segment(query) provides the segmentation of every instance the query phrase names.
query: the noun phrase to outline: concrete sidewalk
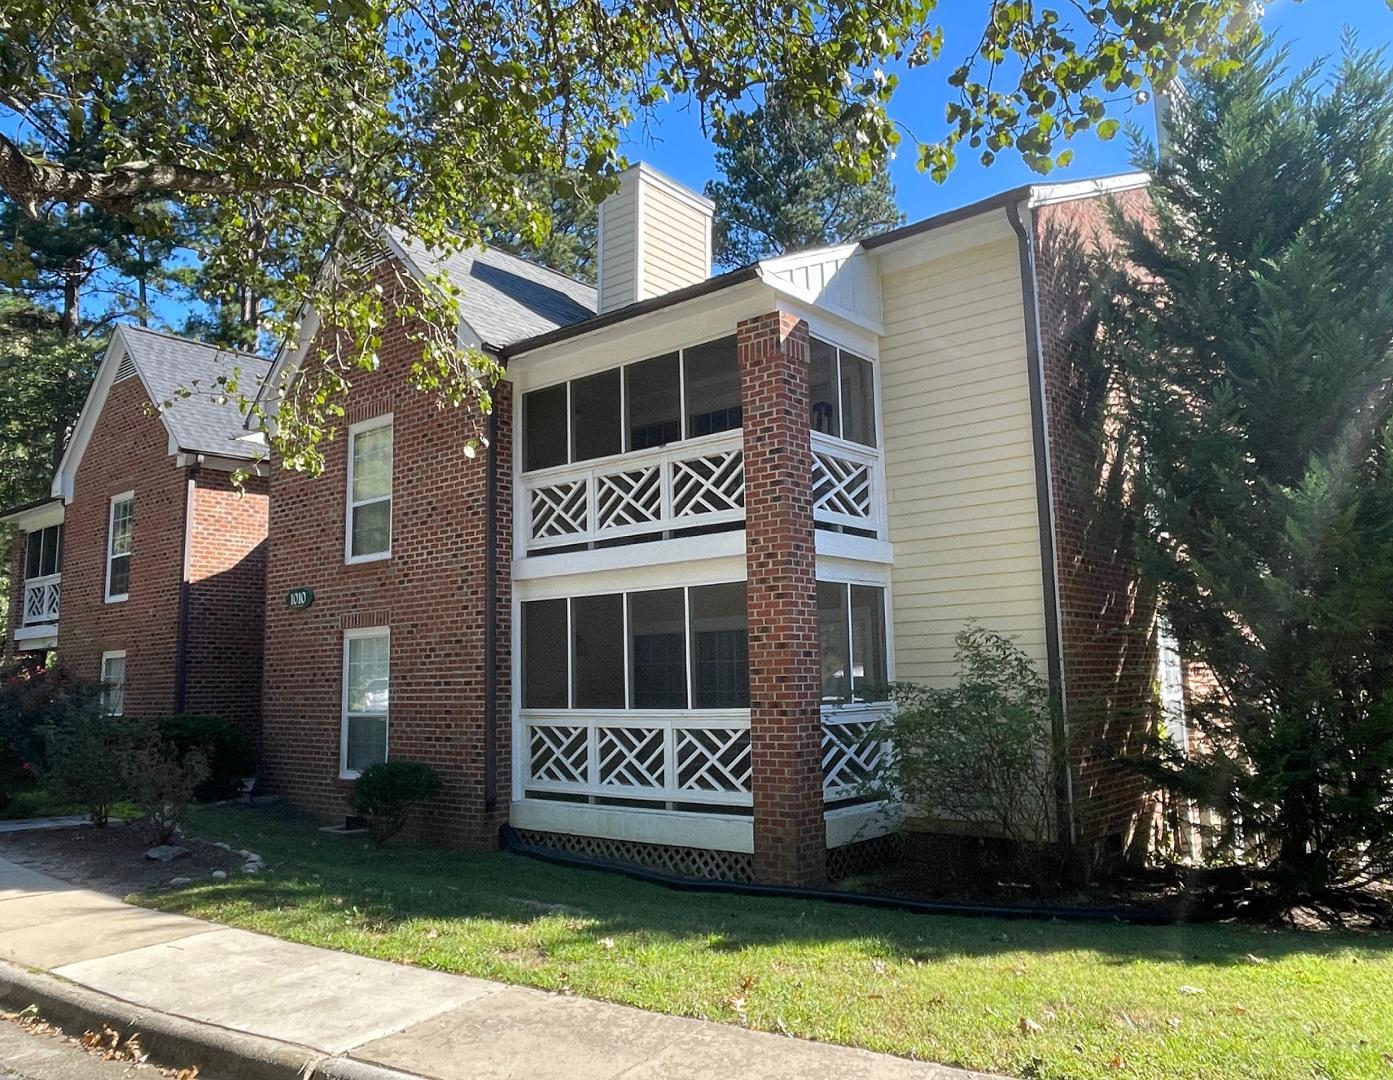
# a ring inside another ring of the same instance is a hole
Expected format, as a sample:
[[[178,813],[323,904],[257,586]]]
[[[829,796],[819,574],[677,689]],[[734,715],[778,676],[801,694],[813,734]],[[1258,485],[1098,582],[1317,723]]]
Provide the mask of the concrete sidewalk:
[[[74,983],[68,998],[118,1001],[147,1011],[138,1017],[148,1028],[164,1016],[195,1040],[206,1035],[211,1061],[224,1061],[223,1071],[201,1070],[205,1080],[253,1075],[253,1069],[228,1069],[225,1042],[240,1035],[268,1041],[268,1057],[304,1065],[283,1072],[351,1076],[362,1063],[438,1080],[697,1080],[701,1078],[844,1080],[965,1080],[977,1074],[886,1056],[416,968],[295,944],[195,919],[137,908],[0,859],[0,958]],[[12,1007],[41,978],[6,965],[0,972],[0,990]]]

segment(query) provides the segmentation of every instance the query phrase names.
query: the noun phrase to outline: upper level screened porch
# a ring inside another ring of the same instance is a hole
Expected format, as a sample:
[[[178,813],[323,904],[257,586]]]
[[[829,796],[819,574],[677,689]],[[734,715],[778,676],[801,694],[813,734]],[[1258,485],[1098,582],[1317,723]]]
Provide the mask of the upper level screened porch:
[[[22,534],[16,593],[17,612],[12,613],[13,647],[18,652],[38,652],[56,647],[62,588],[63,533],[64,510],[61,501],[51,500],[10,514],[5,519],[20,529]]]
[[[745,518],[743,402],[736,336],[731,335],[523,392],[519,406],[518,509],[519,555],[537,556],[741,529]],[[814,336],[811,340],[808,385],[814,521],[818,528],[876,539],[884,538],[884,494],[878,434],[876,375],[872,360]]]

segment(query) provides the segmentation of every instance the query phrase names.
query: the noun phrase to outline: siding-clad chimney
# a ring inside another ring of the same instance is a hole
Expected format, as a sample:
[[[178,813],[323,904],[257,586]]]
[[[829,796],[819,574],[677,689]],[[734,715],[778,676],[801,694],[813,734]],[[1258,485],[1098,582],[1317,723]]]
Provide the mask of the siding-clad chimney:
[[[713,203],[641,162],[620,175],[618,189],[604,200],[599,209],[598,238],[598,311],[602,313],[703,281],[710,275]]]

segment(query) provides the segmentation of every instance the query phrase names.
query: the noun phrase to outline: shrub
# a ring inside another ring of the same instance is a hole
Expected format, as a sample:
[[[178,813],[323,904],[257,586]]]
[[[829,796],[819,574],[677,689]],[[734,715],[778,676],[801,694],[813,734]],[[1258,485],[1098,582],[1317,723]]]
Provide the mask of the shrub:
[[[43,728],[42,735],[48,760],[48,778],[61,799],[82,806],[93,825],[106,826],[112,805],[126,793],[118,761],[126,725],[121,719],[103,715],[92,707],[75,710]]]
[[[31,763],[25,760],[23,756],[11,746],[0,743],[0,811],[6,810],[17,794],[33,786],[35,778]]]
[[[41,769],[48,762],[43,732],[75,713],[94,709],[101,696],[101,683],[81,680],[62,667],[34,668],[13,663],[0,669],[0,747],[6,747],[23,760]]]
[[[891,757],[880,782],[882,795],[890,795],[930,817],[965,824],[980,834],[1009,840],[1002,850],[1010,871],[1043,885],[1057,883],[1067,863],[1068,845],[1052,843],[1057,809],[1057,796],[1068,758],[1056,734],[1056,708],[1046,683],[1029,659],[1011,640],[974,625],[959,633],[956,639],[959,680],[955,687],[940,689],[900,683],[895,689],[898,712],[887,731]]]
[[[256,760],[252,741],[241,727],[229,721],[215,717],[180,714],[162,718],[159,723],[160,735],[183,755],[195,750],[202,752],[206,759],[208,776],[195,791],[195,798],[202,803],[234,798],[242,792],[242,782],[256,774]]]
[[[371,765],[364,769],[355,783],[352,796],[353,809],[368,819],[370,839],[377,844],[384,843],[404,826],[412,808],[418,803],[434,797],[441,790],[442,782],[436,771],[424,764],[410,761],[390,761]]]
[[[128,721],[128,729],[119,740],[116,762],[124,795],[143,812],[141,823],[152,844],[163,844],[173,836],[194,798],[195,790],[210,777],[207,756],[201,748],[182,749],[162,735],[158,723],[136,722],[132,727]]]

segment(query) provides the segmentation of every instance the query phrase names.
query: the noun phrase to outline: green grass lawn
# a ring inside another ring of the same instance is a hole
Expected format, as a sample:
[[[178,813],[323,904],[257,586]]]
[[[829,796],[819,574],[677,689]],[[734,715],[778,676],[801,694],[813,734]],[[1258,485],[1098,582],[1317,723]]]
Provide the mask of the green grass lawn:
[[[1301,1078],[1393,1076],[1393,935],[1271,932],[1232,926],[1161,928],[924,916],[821,903],[680,893],[596,872],[570,870],[504,854],[483,856],[410,849],[375,851],[356,841],[324,837],[312,824],[281,811],[210,808],[197,811],[190,832],[257,850],[267,859],[267,874],[141,896],[139,902],[343,951],[929,1060],[1029,1077]]]

